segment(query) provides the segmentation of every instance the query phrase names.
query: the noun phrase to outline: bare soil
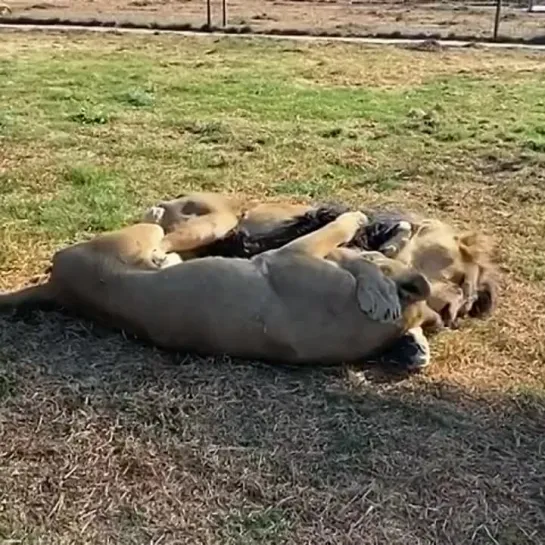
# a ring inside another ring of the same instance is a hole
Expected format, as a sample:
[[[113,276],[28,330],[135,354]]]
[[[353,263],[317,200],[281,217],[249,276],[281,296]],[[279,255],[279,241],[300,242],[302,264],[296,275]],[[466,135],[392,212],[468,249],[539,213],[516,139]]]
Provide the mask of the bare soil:
[[[495,10],[494,2],[427,2],[416,0],[386,0],[380,1],[362,0],[238,0],[228,0],[228,27],[263,32],[267,31],[370,36],[379,35],[394,35],[442,37],[462,37],[489,38],[492,34]],[[141,25],[154,24],[190,25],[196,28],[206,24],[206,5],[204,0],[53,0],[42,2],[31,0],[10,0],[6,3],[12,10],[12,15],[5,20],[27,17],[38,20],[56,18],[84,22],[90,21],[128,23]],[[534,38],[543,34],[544,13],[528,13],[524,3],[507,3],[503,9],[500,30],[501,35],[510,38]],[[212,26],[222,26],[221,1],[212,0]]]

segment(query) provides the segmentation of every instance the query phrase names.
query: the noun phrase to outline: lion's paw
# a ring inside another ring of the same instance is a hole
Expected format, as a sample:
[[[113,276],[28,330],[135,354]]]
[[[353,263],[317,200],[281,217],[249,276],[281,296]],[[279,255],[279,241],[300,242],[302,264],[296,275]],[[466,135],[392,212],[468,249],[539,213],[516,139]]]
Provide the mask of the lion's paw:
[[[412,227],[411,223],[405,220],[400,220],[397,226],[397,231],[398,233],[403,232],[403,233],[408,234],[412,232]]]
[[[365,286],[365,296],[360,299],[360,309],[373,320],[383,323],[397,323],[400,319],[402,315],[402,310],[395,283],[389,280]]]
[[[156,268],[162,269],[176,265],[182,262],[181,258],[178,254],[174,253],[169,253],[167,254],[160,250],[157,249],[152,252],[151,261]]]
[[[379,252],[390,258],[394,258],[408,242],[412,234],[412,226],[409,222],[402,220],[396,226],[395,231],[395,235],[379,248]]]
[[[387,257],[389,258],[393,258],[397,253],[398,249],[396,245],[387,245],[382,247],[381,247],[380,251]]]
[[[143,219],[143,223],[149,223],[160,224],[163,218],[165,213],[165,208],[158,206],[153,206],[145,212]]]
[[[347,212],[342,214],[338,217],[336,221],[340,223],[346,230],[351,232],[355,232],[362,227],[369,223],[369,219],[363,212],[357,211],[352,212]]]
[[[161,268],[165,268],[177,265],[183,262],[182,258],[176,253],[172,252],[167,254]]]

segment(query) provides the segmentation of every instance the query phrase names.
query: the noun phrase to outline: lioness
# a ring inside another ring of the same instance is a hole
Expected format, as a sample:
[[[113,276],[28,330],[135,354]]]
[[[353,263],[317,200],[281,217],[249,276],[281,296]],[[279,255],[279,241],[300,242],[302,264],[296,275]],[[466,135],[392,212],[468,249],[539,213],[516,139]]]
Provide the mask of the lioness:
[[[490,258],[491,246],[487,237],[471,232],[458,234],[448,225],[438,220],[384,215],[365,225],[350,245],[378,251],[422,272],[432,284],[426,323],[431,329],[444,325],[454,327],[461,316],[483,316],[491,312],[495,304],[495,285]],[[325,209],[283,203],[261,204],[244,210],[236,199],[214,193],[193,193],[168,201],[162,201],[145,212],[143,221],[160,224],[167,233],[163,242],[164,251],[179,253],[185,259],[203,255],[250,256],[278,246],[326,224],[340,213],[330,207]],[[375,252],[366,256],[380,262],[381,256]]]
[[[301,363],[337,363],[358,360],[392,343],[407,330],[420,324],[423,301],[430,296],[430,284],[421,273],[404,268],[385,276],[378,266],[363,258],[360,252],[338,247],[348,242],[368,220],[362,212],[348,212],[320,229],[276,249],[262,253],[250,259],[207,257],[181,263],[177,255],[163,251],[164,229],[158,225],[140,223],[58,251],[53,257],[51,274],[47,283],[0,296],[0,309],[54,302],[112,326],[138,335],[161,347],[207,354],[227,354],[238,357]]]

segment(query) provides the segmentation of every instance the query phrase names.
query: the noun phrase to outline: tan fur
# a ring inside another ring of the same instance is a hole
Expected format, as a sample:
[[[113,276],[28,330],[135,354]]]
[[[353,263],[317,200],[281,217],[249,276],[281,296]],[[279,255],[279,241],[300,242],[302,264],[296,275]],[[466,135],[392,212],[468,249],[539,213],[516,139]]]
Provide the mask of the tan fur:
[[[223,237],[238,225],[243,213],[242,207],[236,199],[213,193],[205,192],[197,192],[169,201],[163,201],[146,211],[142,219],[143,223],[151,223],[159,225],[163,228],[166,234],[161,243],[162,251],[178,253],[185,259],[192,258],[192,251]]]
[[[286,203],[261,203],[248,209],[241,218],[240,225],[250,233],[254,235],[266,233],[276,227],[280,223],[292,219],[296,216],[302,215],[311,210],[312,206]]]
[[[449,326],[454,325],[458,317],[466,315],[475,301],[480,288],[493,291],[493,277],[490,259],[491,241],[481,234],[470,232],[459,234],[447,224],[435,219],[421,219],[412,223],[404,222],[397,235],[381,248],[381,252],[424,274],[432,284],[432,295],[428,303],[430,308],[425,311],[427,324],[434,328],[442,324]],[[164,208],[164,219],[155,220],[169,233],[165,239],[171,242],[165,250],[179,252],[185,260],[194,256],[186,250],[197,248],[200,240],[210,242],[213,237],[199,236],[198,232],[213,233],[223,236],[235,225],[238,217],[240,226],[252,234],[263,233],[282,222],[311,210],[310,206],[285,203],[261,203],[244,211],[238,202],[235,207],[232,199],[216,193],[191,193],[177,199],[162,202],[158,206]],[[200,209],[203,214],[197,219],[184,216],[180,210]],[[176,229],[182,227],[183,236],[195,242],[192,246],[177,240]],[[148,212],[145,217],[149,222],[154,220]],[[486,285],[489,280],[492,285]]]
[[[179,253],[183,259],[190,259],[194,257],[193,251],[227,235],[237,225],[253,235],[262,234],[277,226],[282,222],[303,214],[313,208],[307,205],[284,203],[259,203],[245,209],[237,198],[209,192],[193,192],[171,200],[160,202],[146,211],[141,221],[160,225],[167,232],[162,245],[165,251]]]
[[[12,9],[6,4],[0,3],[0,16],[9,15],[7,14],[12,14]]]
[[[348,248],[337,248],[326,256],[326,258],[340,264],[350,271],[351,263],[357,263],[359,258],[374,264],[378,267],[385,276],[394,279],[401,279],[410,269],[400,262],[393,259],[389,258],[378,252],[369,252],[356,250]],[[403,321],[406,331],[426,324],[430,318],[428,311],[426,301],[419,302],[405,306],[403,310]],[[427,278],[425,284],[423,283],[419,286],[415,286],[419,293],[427,290]],[[411,279],[412,285],[414,285],[415,280]],[[429,287],[430,291],[432,287],[430,283]]]
[[[413,226],[414,234],[398,252],[396,258],[407,266],[423,273],[432,285],[432,293],[427,305],[437,313],[441,313],[446,326],[454,325],[458,317],[466,315],[477,298],[480,287],[492,270],[490,259],[492,248],[491,240],[482,234],[471,232],[457,234],[452,227],[436,219],[427,219]]]
[[[344,214],[331,223],[276,250],[265,252],[251,259],[210,257],[174,264],[161,248],[163,230],[159,225],[139,224],[63,249],[54,255],[50,279],[43,287],[0,295],[0,310],[40,302],[46,299],[118,328],[134,333],[162,347],[208,354],[229,354],[233,356],[303,363],[335,363],[356,360],[384,347],[401,335],[408,328],[402,315],[414,317],[413,306],[417,306],[430,295],[430,286],[425,277],[406,268],[390,278],[383,275],[378,267],[356,254],[329,255],[339,246],[349,241],[367,217],[358,212]]]

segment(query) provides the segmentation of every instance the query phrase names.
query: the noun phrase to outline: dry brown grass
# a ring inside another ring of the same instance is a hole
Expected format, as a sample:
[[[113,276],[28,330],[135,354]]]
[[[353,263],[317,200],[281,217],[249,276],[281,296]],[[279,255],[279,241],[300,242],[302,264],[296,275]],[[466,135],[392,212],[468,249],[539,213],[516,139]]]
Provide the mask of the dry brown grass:
[[[257,32],[324,34],[346,36],[416,36],[490,39],[494,26],[495,2],[452,1],[392,0],[325,0],[241,0],[227,3],[229,31],[251,30]],[[81,0],[38,2],[31,0],[9,0],[12,12],[5,20],[48,21],[70,21],[82,24],[123,24],[143,26],[156,24],[198,29],[206,24],[206,4],[199,0],[170,1],[161,0]],[[524,39],[543,38],[542,17],[537,13],[529,13],[523,3],[503,2],[500,35],[506,38]],[[221,2],[213,0],[212,5],[212,26],[221,27]]]
[[[0,538],[10,543],[301,544],[307,543],[540,545],[545,541],[544,486],[545,295],[542,100],[543,68],[535,54],[470,51],[426,52],[338,45],[269,44],[258,41],[156,38],[5,34],[0,54],[0,267],[2,288],[12,287],[41,272],[53,248],[127,221],[153,200],[192,187],[236,191],[249,197],[306,201],[333,198],[360,205],[400,205],[491,233],[497,242],[501,276],[500,307],[491,320],[467,322],[460,331],[444,333],[433,340],[434,366],[421,377],[380,377],[368,370],[359,375],[343,370],[281,368],[223,358],[203,359],[156,350],[79,320],[53,313],[0,319]]]

